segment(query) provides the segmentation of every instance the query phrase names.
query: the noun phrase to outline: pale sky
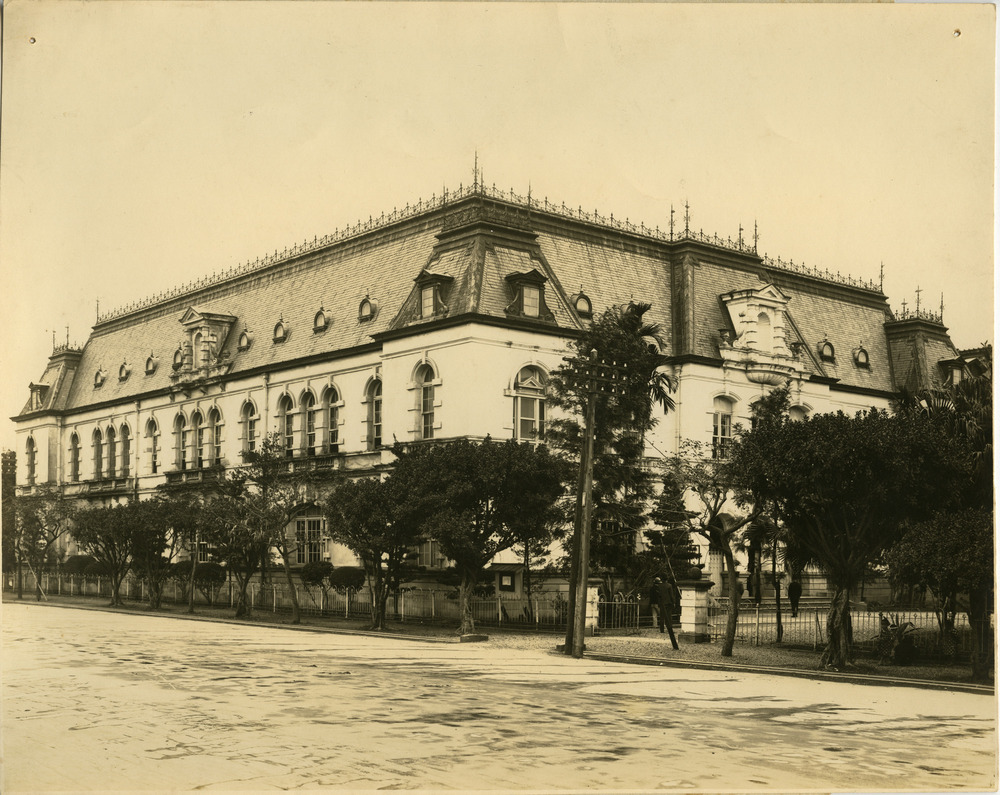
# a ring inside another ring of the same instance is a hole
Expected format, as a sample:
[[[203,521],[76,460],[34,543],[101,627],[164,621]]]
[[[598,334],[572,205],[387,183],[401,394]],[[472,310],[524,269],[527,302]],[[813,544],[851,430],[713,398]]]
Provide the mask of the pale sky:
[[[670,209],[690,201],[692,226],[726,237],[759,223],[759,252],[877,281],[884,262],[886,291],[895,310],[904,301],[937,310],[944,293],[945,322],[959,348],[993,340],[994,8],[988,5],[750,5],[597,4],[84,2],[8,0],[5,4],[0,162],[0,266],[2,270],[2,417],[17,414],[51,354],[52,340],[86,341],[99,299],[102,312],[472,180],[475,151],[488,183],[638,222],[667,228]],[[13,423],[1,419],[0,446],[13,446]]]

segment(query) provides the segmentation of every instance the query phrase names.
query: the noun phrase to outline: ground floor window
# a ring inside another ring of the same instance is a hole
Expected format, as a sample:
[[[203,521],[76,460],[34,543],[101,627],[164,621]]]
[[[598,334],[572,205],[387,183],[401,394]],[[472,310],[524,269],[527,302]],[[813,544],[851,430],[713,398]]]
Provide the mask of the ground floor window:
[[[296,551],[296,563],[301,564],[323,561],[323,535],[325,520],[319,517],[304,517],[295,521]]]

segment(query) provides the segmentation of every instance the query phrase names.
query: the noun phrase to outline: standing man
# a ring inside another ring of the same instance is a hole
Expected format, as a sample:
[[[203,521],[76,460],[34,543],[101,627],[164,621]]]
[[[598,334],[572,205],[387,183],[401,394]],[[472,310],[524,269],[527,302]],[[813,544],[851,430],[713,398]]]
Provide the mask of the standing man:
[[[659,630],[662,634],[665,630],[669,635],[673,648],[678,650],[679,646],[672,625],[672,612],[676,603],[674,589],[671,583],[663,583],[657,576],[654,580],[651,590],[651,604],[656,606],[654,612]]]
[[[792,580],[788,587],[788,596],[791,603],[792,615],[793,617],[797,617],[799,601],[802,593],[802,586],[797,578]]]

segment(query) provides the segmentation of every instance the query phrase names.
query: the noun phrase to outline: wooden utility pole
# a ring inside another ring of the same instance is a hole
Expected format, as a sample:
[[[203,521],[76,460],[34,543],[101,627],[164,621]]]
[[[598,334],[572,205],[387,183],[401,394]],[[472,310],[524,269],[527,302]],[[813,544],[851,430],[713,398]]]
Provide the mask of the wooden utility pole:
[[[593,512],[592,492],[593,488],[593,467],[597,396],[599,391],[621,395],[624,391],[624,377],[628,367],[625,363],[599,362],[597,351],[591,351],[587,365],[576,369],[581,383],[585,388],[587,395],[576,505],[566,639],[564,649],[565,653],[579,659],[583,655],[590,556],[590,541]]]

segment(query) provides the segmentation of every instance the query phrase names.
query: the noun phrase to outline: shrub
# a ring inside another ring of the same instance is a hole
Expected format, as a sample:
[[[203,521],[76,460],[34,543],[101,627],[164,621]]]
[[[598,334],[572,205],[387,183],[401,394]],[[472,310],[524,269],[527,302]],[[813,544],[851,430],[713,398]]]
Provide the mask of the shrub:
[[[62,570],[65,574],[72,575],[76,575],[86,573],[87,566],[97,563],[96,559],[88,555],[74,555],[69,557],[63,565]]]
[[[305,564],[300,572],[300,577],[306,588],[314,586],[325,588],[327,582],[334,571],[333,565],[328,561],[318,561]]]
[[[105,563],[92,558],[84,566],[82,573],[88,576],[108,576],[109,574],[108,568]]]
[[[363,569],[356,567],[340,567],[334,569],[329,576],[330,585],[334,588],[340,591],[348,589],[358,590],[364,585],[366,577]]]

